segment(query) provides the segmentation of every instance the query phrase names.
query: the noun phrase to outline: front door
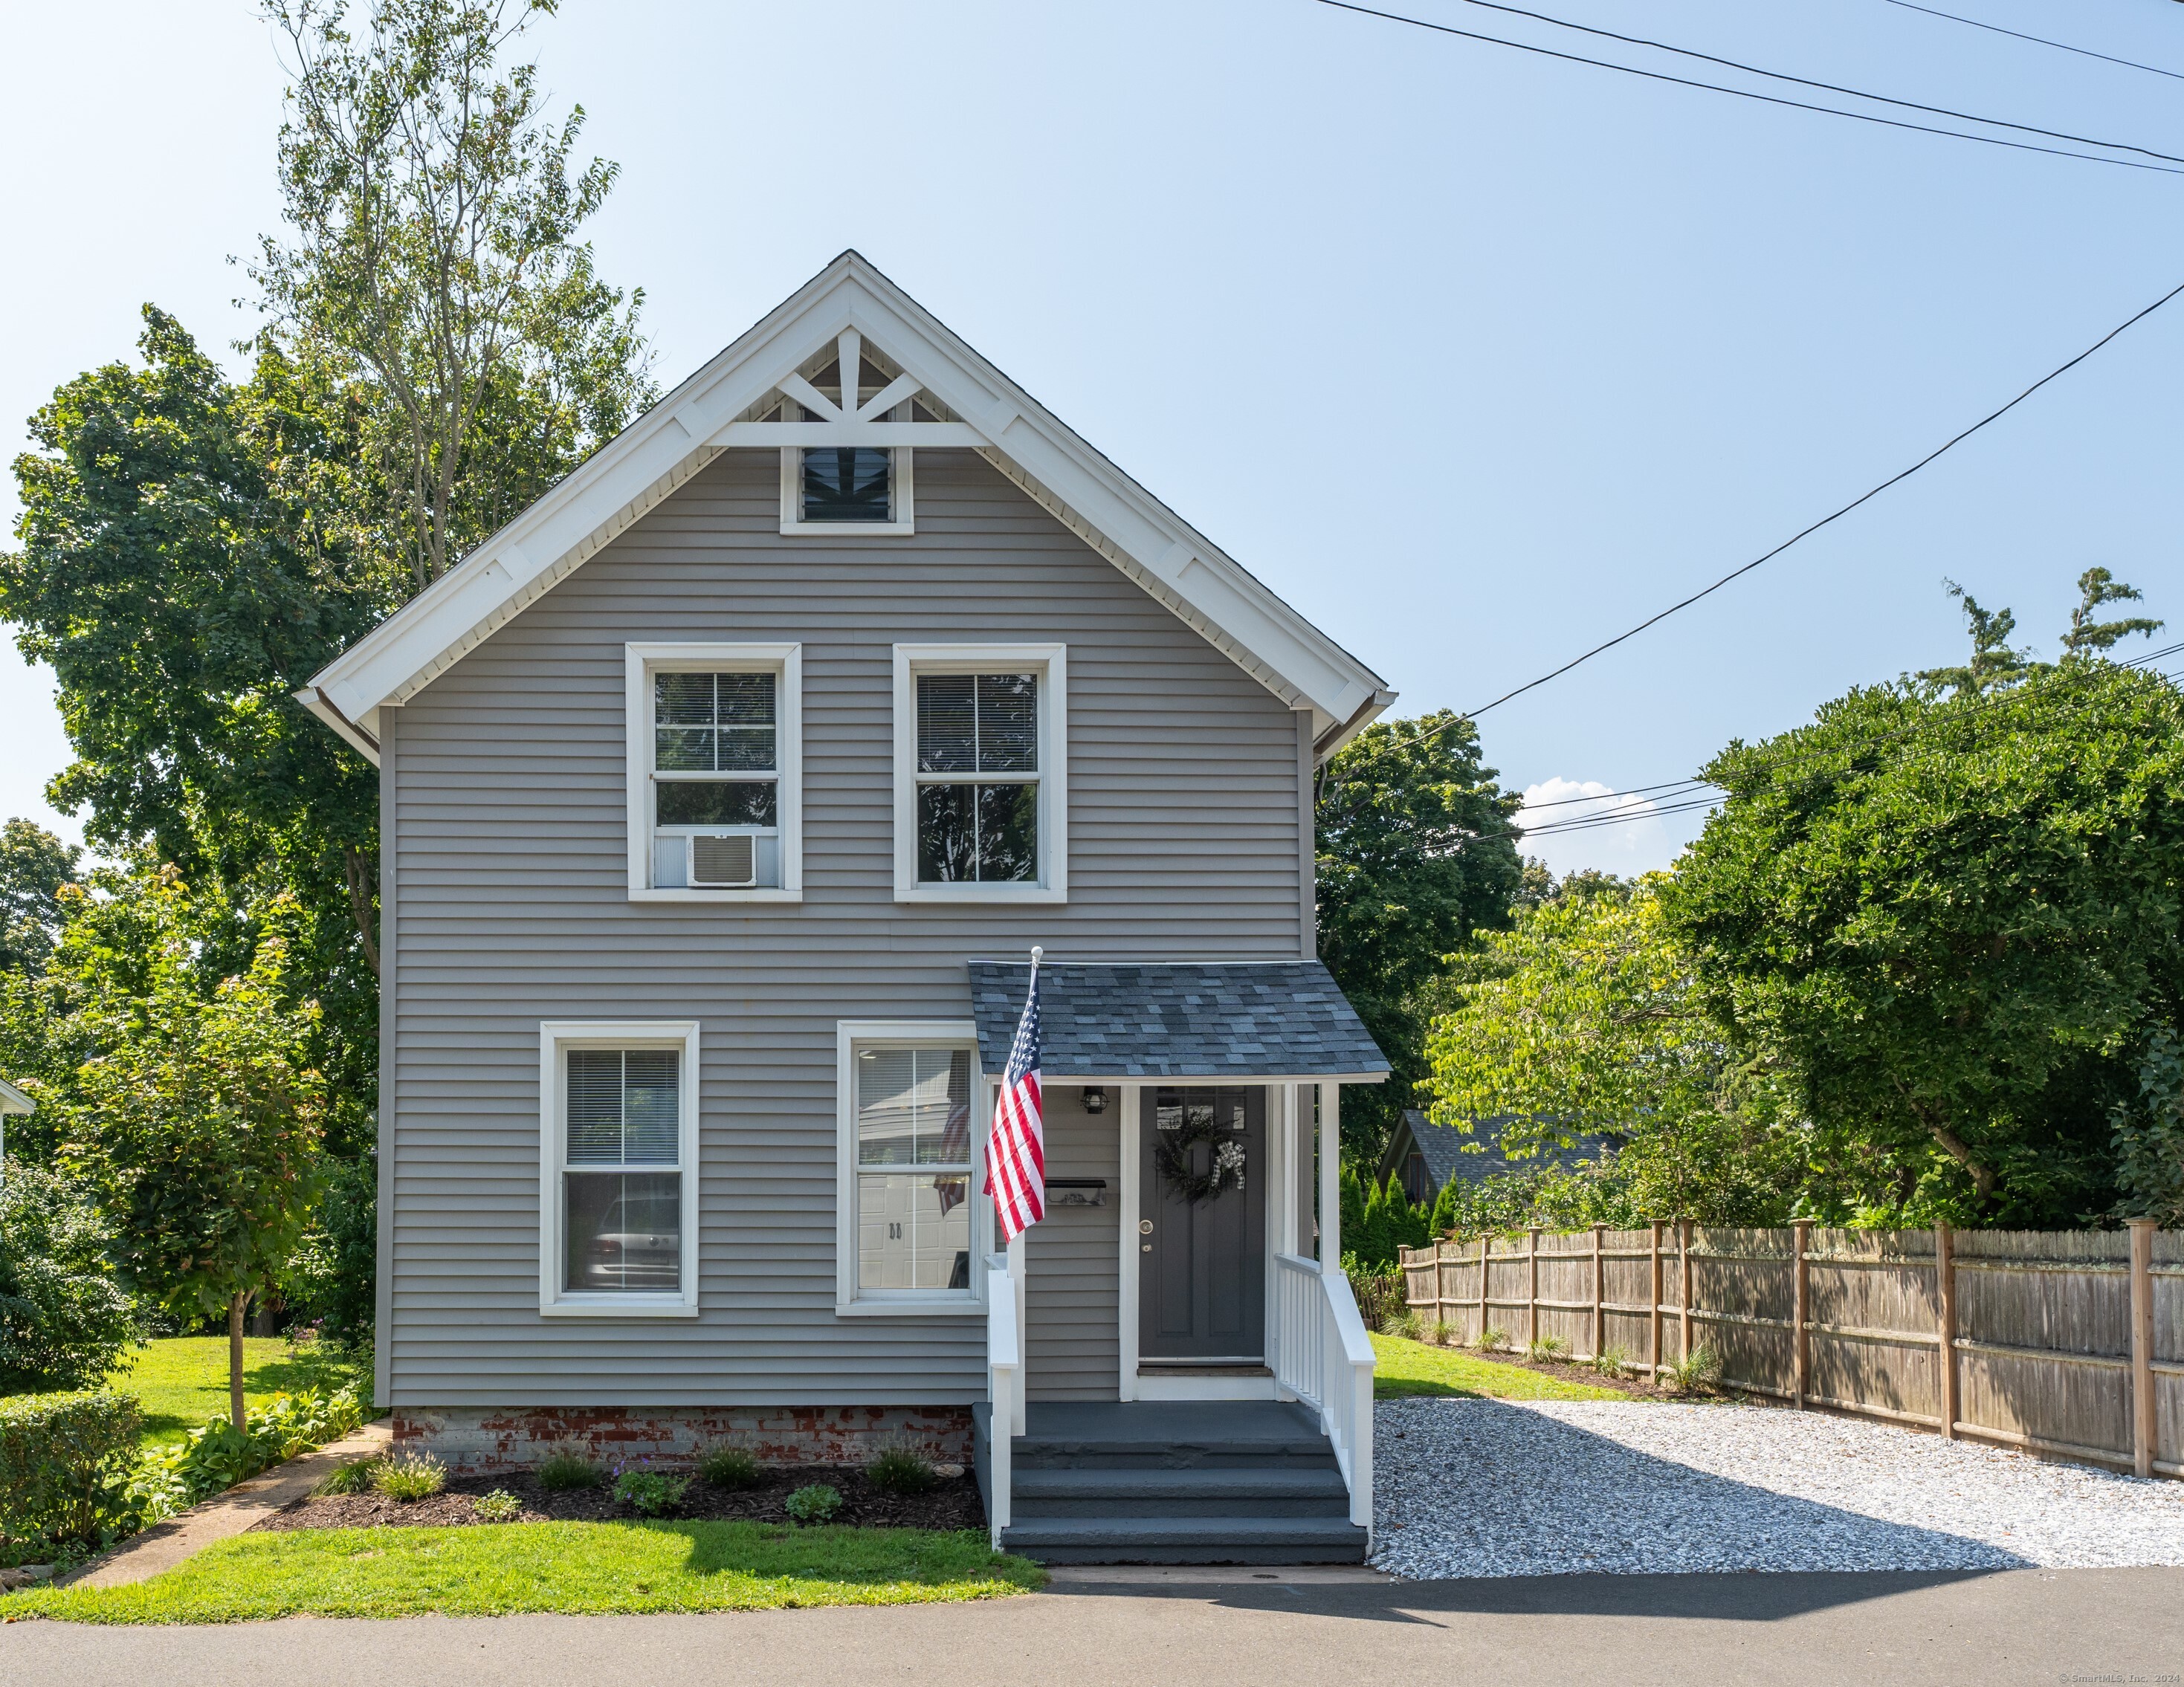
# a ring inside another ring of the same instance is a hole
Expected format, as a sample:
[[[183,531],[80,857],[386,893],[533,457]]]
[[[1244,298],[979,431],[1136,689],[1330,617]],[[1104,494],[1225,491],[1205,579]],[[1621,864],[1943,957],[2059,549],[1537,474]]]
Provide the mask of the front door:
[[[1262,1364],[1264,1356],[1265,1234],[1264,1090],[1257,1087],[1146,1088],[1140,1124],[1139,1357],[1145,1361]]]

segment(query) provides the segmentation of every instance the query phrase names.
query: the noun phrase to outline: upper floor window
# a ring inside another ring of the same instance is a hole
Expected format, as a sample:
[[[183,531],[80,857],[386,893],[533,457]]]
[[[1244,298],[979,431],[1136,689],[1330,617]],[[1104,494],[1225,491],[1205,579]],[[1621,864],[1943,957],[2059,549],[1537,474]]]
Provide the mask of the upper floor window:
[[[798,789],[800,668],[797,646],[631,645],[629,650],[631,889],[633,895],[741,898],[793,895],[800,892],[800,794]]]
[[[1067,818],[1064,648],[1060,646],[896,646],[896,872],[898,899],[1062,899],[1066,894]]]

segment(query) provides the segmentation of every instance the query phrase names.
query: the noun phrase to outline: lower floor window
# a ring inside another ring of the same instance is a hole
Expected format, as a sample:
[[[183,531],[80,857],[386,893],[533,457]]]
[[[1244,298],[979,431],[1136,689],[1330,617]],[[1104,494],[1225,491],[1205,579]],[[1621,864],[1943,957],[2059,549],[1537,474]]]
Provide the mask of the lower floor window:
[[[686,1305],[692,1276],[688,1267],[689,1178],[694,1151],[694,1027],[551,1023],[543,1028],[557,1115],[551,1119],[546,1194],[552,1208],[541,1304],[569,1311],[596,1306]],[[611,1045],[604,1032],[653,1033],[657,1029],[677,1036],[631,1036]]]
[[[972,1143],[973,1063],[968,1048],[874,1044],[855,1044],[850,1065],[852,1083],[850,1178],[853,1292],[855,1298],[928,1298],[972,1290]]]

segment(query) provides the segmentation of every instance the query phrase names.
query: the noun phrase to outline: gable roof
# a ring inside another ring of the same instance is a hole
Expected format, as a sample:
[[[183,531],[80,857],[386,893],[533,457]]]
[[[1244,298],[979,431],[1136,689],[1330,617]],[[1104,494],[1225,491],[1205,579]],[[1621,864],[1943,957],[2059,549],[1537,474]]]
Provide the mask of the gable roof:
[[[36,1111],[36,1102],[13,1084],[0,1079],[0,1116],[13,1113],[29,1114]]]
[[[777,392],[852,332],[919,388],[918,404],[944,419],[919,437],[973,448],[1095,549],[1294,709],[1311,709],[1319,755],[1329,754],[1394,700],[1385,683],[1048,411],[854,251],[847,251],[398,611],[326,665],[297,697],[346,739],[376,762],[378,710],[403,704],[690,479],[736,439],[784,443],[760,421]]]

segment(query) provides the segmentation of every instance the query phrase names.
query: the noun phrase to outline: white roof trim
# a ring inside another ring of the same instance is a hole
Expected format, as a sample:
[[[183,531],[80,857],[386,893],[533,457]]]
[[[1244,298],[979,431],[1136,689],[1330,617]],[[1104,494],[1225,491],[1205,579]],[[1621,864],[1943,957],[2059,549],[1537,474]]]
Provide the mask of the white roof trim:
[[[0,1079],[0,1115],[11,1114],[29,1114],[36,1111],[36,1102],[13,1084]]]
[[[1386,684],[1046,410],[852,250],[841,256],[401,610],[330,663],[297,698],[376,762],[379,709],[401,705],[713,460],[741,418],[819,349],[854,329],[884,354],[954,417],[950,443],[971,444],[1037,502],[1292,708],[1312,710],[1318,754],[1329,754],[1394,699]]]

